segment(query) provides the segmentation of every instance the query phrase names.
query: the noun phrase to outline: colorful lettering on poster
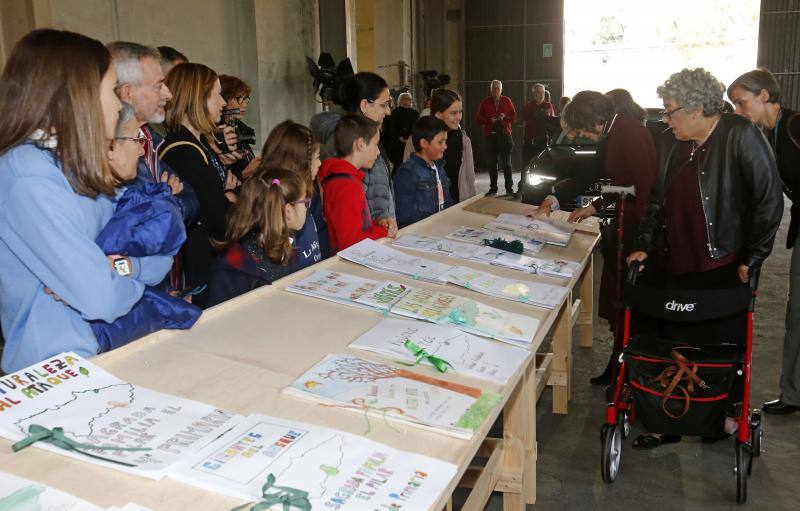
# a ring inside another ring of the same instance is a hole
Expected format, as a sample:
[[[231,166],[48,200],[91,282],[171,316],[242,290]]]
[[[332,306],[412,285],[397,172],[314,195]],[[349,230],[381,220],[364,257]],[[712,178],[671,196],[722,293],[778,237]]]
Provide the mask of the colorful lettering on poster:
[[[42,364],[38,367],[26,370],[0,378],[0,412],[22,403],[21,397],[32,399],[39,395],[44,393],[65,381],[88,375],[90,371],[83,367],[73,367],[81,361],[76,358],[68,355],[61,358],[54,358]],[[13,396],[8,394],[13,392]]]
[[[367,501],[371,500],[378,492],[381,487],[387,483],[394,472],[383,466],[388,457],[386,453],[375,451],[362,464],[356,472],[345,481],[325,503],[326,508],[337,510],[342,509],[351,498]]]

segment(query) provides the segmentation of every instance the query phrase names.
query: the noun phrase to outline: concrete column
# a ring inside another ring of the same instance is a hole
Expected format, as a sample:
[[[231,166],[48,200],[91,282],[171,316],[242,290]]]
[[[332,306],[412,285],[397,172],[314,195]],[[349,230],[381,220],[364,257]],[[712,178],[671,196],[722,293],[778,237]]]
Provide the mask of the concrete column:
[[[353,66],[357,71],[357,28],[356,15],[357,9],[356,0],[318,0],[320,44],[321,51],[330,53],[337,63],[344,58],[349,57]]]
[[[376,72],[375,57],[376,48],[375,39],[375,19],[374,0],[356,0],[356,37],[357,59],[359,65],[358,70]]]
[[[400,86],[398,64],[401,60],[411,65],[412,57],[412,19],[411,0],[374,0],[374,62],[375,72],[384,77],[391,87]]]

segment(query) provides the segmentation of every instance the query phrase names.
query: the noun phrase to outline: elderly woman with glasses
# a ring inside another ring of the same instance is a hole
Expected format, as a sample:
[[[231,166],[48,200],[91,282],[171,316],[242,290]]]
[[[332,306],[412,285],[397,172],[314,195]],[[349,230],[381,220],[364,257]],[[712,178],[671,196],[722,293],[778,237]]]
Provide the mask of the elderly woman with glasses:
[[[672,75],[657,91],[664,104],[663,119],[673,131],[676,141],[665,156],[628,263],[639,261],[651,265],[650,277],[656,277],[664,287],[680,289],[710,289],[729,288],[756,280],[758,270],[771,251],[783,208],[781,180],[771,151],[763,135],[753,123],[739,116],[722,112],[725,87],[704,68],[682,70]],[[649,448],[680,439],[665,436],[641,435],[634,443],[634,448]]]

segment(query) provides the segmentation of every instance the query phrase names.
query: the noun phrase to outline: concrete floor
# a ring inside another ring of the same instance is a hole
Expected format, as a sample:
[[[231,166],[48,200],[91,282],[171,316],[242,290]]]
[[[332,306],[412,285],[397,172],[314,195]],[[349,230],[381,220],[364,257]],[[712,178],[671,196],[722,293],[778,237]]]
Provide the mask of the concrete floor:
[[[739,509],[735,502],[735,480],[733,472],[734,441],[730,439],[713,444],[701,444],[698,439],[686,438],[680,443],[661,447],[651,451],[634,451],[629,445],[639,432],[635,429],[624,444],[619,476],[614,484],[608,485],[601,480],[599,433],[605,405],[603,390],[589,385],[587,380],[605,367],[610,348],[610,338],[606,322],[595,317],[595,347],[587,349],[574,346],[574,386],[569,415],[551,414],[551,391],[545,391],[537,408],[539,456],[537,466],[537,505],[527,507],[529,511],[602,509],[607,510],[716,510]],[[788,223],[788,207],[774,249],[762,272],[755,322],[752,398],[754,406],[777,397],[790,251],[784,248]],[[800,509],[793,492],[800,483],[800,412],[787,417],[765,416],[762,456],[755,461],[748,487],[748,508],[774,511]],[[502,495],[494,494],[486,509],[493,511],[502,509]],[[488,191],[488,174],[478,174],[478,190]],[[598,253],[595,260],[599,268],[602,262]],[[595,272],[597,279],[595,290],[599,288],[599,272]]]

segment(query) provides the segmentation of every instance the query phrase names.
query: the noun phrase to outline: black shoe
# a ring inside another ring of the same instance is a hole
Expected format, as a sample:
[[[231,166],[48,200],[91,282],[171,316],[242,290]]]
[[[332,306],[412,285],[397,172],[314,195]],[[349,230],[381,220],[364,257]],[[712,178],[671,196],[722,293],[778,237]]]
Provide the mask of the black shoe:
[[[604,372],[597,376],[590,379],[591,385],[600,386],[607,386],[612,384],[612,373],[610,363],[606,368]]]
[[[673,435],[663,435],[657,436],[649,434],[642,434],[633,441],[632,446],[634,449],[641,450],[647,450],[659,447],[659,446],[669,444],[676,443],[681,441],[681,436]]]
[[[786,415],[796,412],[794,411],[800,410],[800,406],[796,406],[788,404],[779,399],[771,401],[765,402],[762,407],[763,412],[766,413],[778,415]]]
[[[490,189],[485,195],[486,197],[493,196],[497,195],[497,190],[495,189]]]

